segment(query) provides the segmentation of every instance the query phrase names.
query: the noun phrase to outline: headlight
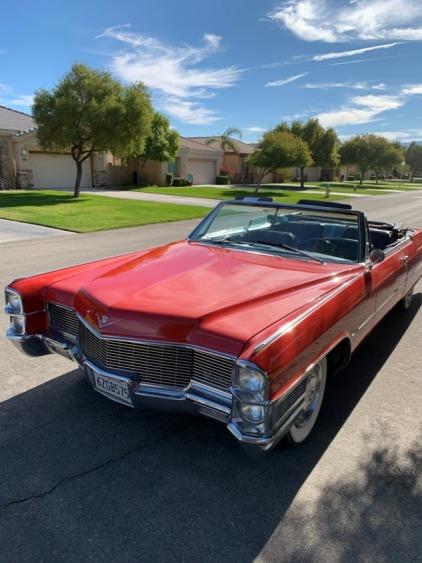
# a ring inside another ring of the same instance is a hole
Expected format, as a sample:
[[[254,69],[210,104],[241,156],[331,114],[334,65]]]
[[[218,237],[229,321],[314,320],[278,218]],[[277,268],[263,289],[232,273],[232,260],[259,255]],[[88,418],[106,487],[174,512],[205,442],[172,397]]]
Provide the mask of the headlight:
[[[12,326],[16,334],[24,334],[25,332],[25,317],[23,316],[14,316],[10,318],[11,322],[11,326]]]
[[[7,313],[12,314],[23,314],[23,307],[21,298],[19,294],[11,290],[6,289],[5,293],[6,309]]]
[[[258,405],[254,405],[242,404],[240,410],[242,417],[249,422],[256,424],[263,422],[265,415],[265,410],[263,406]]]
[[[258,394],[263,392],[265,388],[266,384],[266,375],[257,369],[250,366],[239,366],[238,371],[238,384],[242,391],[245,391],[252,394]]]

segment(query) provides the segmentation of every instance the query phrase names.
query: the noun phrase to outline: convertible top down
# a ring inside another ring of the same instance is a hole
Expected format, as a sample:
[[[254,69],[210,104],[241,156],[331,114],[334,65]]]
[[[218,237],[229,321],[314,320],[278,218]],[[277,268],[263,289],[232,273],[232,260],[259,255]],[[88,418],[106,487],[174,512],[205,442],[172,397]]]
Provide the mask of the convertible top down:
[[[352,352],[381,319],[398,303],[404,310],[410,307],[414,286],[422,275],[422,231],[404,225],[369,221],[363,213],[343,204],[307,201],[294,205],[278,204],[267,198],[247,198],[220,203],[183,241],[17,280],[5,288],[6,312],[10,318],[9,339],[25,353],[35,356],[56,352],[77,362],[91,387],[108,398],[131,407],[141,406],[200,414],[222,422],[244,447],[255,453],[270,450],[283,438],[296,445],[309,436],[318,416],[329,372],[337,372],[346,365]]]

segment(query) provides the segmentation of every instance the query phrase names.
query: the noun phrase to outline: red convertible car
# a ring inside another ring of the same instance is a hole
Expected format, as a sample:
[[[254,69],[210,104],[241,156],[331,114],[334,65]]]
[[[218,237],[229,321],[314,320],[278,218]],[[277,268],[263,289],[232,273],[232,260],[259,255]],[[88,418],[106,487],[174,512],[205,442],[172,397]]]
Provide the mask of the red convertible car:
[[[36,356],[57,352],[77,362],[93,389],[110,399],[128,405],[196,413],[220,421],[246,447],[255,452],[268,451],[283,438],[297,445],[308,437],[316,421],[322,402],[328,374],[343,369],[356,347],[395,304],[409,309],[415,285],[422,275],[422,230],[367,220],[363,213],[343,204],[303,201],[296,205],[279,204],[265,198],[248,198],[221,203],[204,219],[186,240],[14,281],[6,289],[6,312],[10,318],[9,339],[25,353]]]

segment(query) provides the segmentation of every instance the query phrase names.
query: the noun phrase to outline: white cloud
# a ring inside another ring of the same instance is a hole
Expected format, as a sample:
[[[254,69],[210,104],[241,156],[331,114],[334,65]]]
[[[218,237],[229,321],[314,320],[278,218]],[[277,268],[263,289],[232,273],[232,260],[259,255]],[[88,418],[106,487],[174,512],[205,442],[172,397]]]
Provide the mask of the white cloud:
[[[422,129],[406,129],[408,130],[390,131],[385,131],[377,132],[377,134],[381,135],[392,141],[399,140],[405,142],[414,141],[418,141],[422,140]]]
[[[422,84],[412,84],[414,85],[410,85],[403,87],[402,92],[403,95],[417,95],[422,94]]]
[[[366,95],[368,96],[356,96],[351,98],[345,106],[331,111],[319,113],[317,116],[321,123],[325,127],[334,127],[347,125],[368,123],[373,121],[379,115],[384,112],[396,109],[402,106],[405,102],[403,98],[399,96]]]
[[[370,62],[370,63],[381,60],[386,60],[390,59],[399,58],[403,56],[404,55],[397,55],[395,56],[379,57],[375,57],[363,59],[358,59],[350,61],[344,61],[340,62],[330,63],[330,66],[337,66],[353,64],[360,63]]]
[[[386,89],[386,85],[384,83],[374,84],[370,84],[367,82],[361,81],[363,82],[348,82],[326,83],[307,83],[302,87],[309,89],[335,89],[335,88],[359,90],[371,90],[382,91]]]
[[[34,96],[32,95],[20,95],[16,97],[9,100],[8,101],[9,104],[17,106],[30,107],[33,105],[34,100]]]
[[[293,114],[285,114],[280,116],[280,119],[284,121],[289,121],[300,120],[306,118],[307,118],[312,114],[316,112],[316,110],[314,109],[309,109],[309,110],[302,112],[296,112]]]
[[[259,68],[264,69],[268,69],[277,68],[284,65],[286,63],[277,62],[273,62],[275,63],[269,63],[260,65]]]
[[[327,60],[354,56],[373,51],[383,49],[389,49],[397,45],[401,45],[401,41],[392,43],[380,45],[364,48],[346,51],[336,52],[332,52],[313,56],[310,60],[317,61],[323,61]]]
[[[276,80],[278,81],[268,82],[265,87],[273,87],[282,86],[293,82],[309,74],[310,73],[306,72],[304,73],[288,77],[284,79]]]
[[[266,130],[265,128],[258,126],[252,126],[246,128],[246,131],[252,133],[258,133],[265,132]]]
[[[372,94],[363,96],[354,96],[348,99],[345,105],[339,108],[317,114],[317,116],[323,126],[328,127],[334,127],[357,124],[369,123],[375,120],[382,112],[391,111],[400,108],[407,102],[409,98],[415,95],[422,95],[422,84],[404,85],[396,95],[376,95]]]
[[[13,106],[29,109],[32,107],[34,100],[34,95],[15,95],[15,97],[11,97],[13,90],[12,88],[4,84],[0,84],[0,91],[1,95],[0,100],[0,104],[4,105],[8,107],[15,107]]]
[[[404,41],[422,39],[422,3],[418,0],[355,0],[345,3],[340,6],[336,0],[286,0],[268,16],[273,20],[277,22],[305,41],[323,41],[329,43],[353,41],[357,39],[366,40],[377,40],[382,39]]]
[[[393,96],[375,95],[367,95],[365,96],[356,96],[351,98],[351,102],[360,106],[367,107],[379,112],[395,109],[402,106],[404,102],[398,97]]]
[[[198,125],[207,125],[215,122],[221,119],[219,115],[213,110],[206,108],[195,102],[174,97],[166,97],[159,103],[159,107],[166,112],[180,121],[191,124]]]
[[[188,45],[169,45],[155,38],[132,32],[128,24],[108,28],[96,38],[106,38],[122,42],[125,50],[114,53],[109,66],[115,74],[127,82],[141,81],[155,92],[169,99],[163,100],[162,107],[166,107],[168,112],[179,120],[199,124],[209,123],[218,119],[214,112],[193,102],[185,102],[186,98],[207,99],[215,97],[215,90],[229,88],[236,84],[244,70],[235,66],[228,66],[217,68],[205,68],[202,63],[209,57],[221,49],[222,37],[212,34],[204,34],[202,45],[195,47]]]

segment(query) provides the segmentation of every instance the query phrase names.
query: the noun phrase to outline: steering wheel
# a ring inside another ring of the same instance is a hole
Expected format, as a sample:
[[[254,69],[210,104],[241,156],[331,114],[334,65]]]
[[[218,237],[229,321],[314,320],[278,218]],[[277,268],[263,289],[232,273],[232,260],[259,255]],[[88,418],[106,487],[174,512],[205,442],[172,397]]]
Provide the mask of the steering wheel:
[[[307,250],[318,252],[322,254],[326,254],[342,258],[344,257],[343,255],[337,246],[329,240],[325,238],[312,238],[306,240],[302,246]]]

